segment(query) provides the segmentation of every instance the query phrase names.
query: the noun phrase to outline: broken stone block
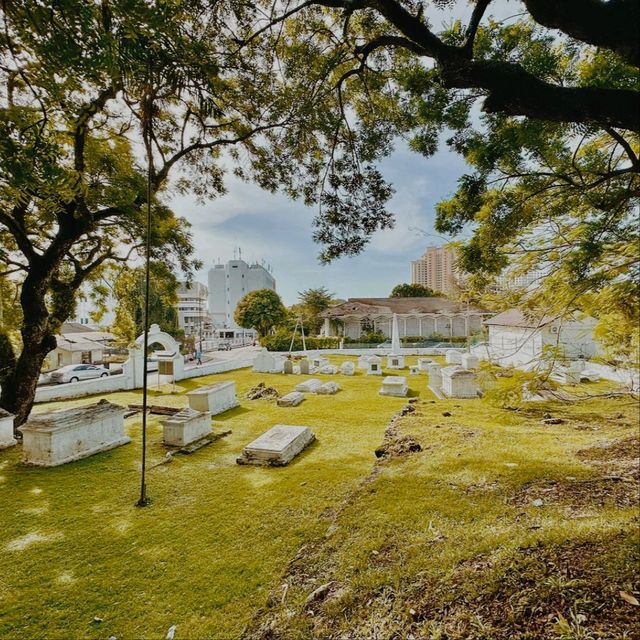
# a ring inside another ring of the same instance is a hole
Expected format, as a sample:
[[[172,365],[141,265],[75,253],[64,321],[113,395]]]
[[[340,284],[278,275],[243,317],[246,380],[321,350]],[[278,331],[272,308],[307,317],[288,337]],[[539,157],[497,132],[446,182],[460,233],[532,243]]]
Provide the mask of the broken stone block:
[[[318,373],[328,375],[335,375],[338,371],[338,369],[336,365],[326,364],[328,365],[324,365],[318,369]]]
[[[281,407],[294,407],[300,404],[304,399],[304,394],[298,391],[293,391],[277,400],[277,405]]]
[[[316,394],[325,395],[333,395],[337,393],[340,389],[339,383],[333,382],[328,382],[323,384],[316,390]]]
[[[351,376],[355,374],[355,365],[352,361],[342,362],[340,369],[341,373],[345,375]]]
[[[319,379],[312,378],[296,385],[295,390],[302,393],[309,392],[313,393],[323,384]]]
[[[236,460],[238,464],[248,464],[278,466],[284,466],[309,445],[316,437],[308,426],[276,425],[270,429],[244,448],[241,456]]]

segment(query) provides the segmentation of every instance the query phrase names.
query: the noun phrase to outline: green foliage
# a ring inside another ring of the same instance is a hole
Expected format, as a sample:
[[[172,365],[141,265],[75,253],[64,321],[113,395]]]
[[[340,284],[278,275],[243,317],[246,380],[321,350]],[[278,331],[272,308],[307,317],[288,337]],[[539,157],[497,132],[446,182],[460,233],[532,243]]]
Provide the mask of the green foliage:
[[[331,306],[335,295],[322,286],[318,288],[311,288],[298,293],[299,304],[295,306],[295,312],[299,312],[305,326],[305,330],[314,334],[318,334],[323,323],[323,319],[319,317],[321,313]]]
[[[124,269],[117,276],[113,284],[113,296],[116,302],[115,311],[115,319],[111,329],[118,338],[119,343],[125,346],[132,346],[138,336],[142,334],[144,327],[144,308],[145,276],[143,268]],[[158,324],[162,330],[177,338],[182,335],[178,320],[178,314],[176,309],[178,281],[167,266],[163,263],[152,263],[151,271],[148,325]]]
[[[278,328],[274,333],[260,338],[260,344],[265,347],[270,351],[286,352],[290,350],[293,335],[292,332],[284,328]],[[327,337],[305,336],[305,345],[308,350],[327,349],[334,349],[338,348],[341,340],[339,337]],[[297,333],[293,342],[293,351],[303,351],[303,345],[301,335]]]
[[[287,320],[287,312],[278,294],[270,289],[260,289],[248,293],[239,301],[234,314],[235,322],[240,326],[247,329],[255,329],[262,338],[275,328]]]
[[[431,297],[437,294],[430,288],[420,284],[414,284],[404,283],[396,285],[392,290],[390,297],[402,297],[400,298],[409,297]]]

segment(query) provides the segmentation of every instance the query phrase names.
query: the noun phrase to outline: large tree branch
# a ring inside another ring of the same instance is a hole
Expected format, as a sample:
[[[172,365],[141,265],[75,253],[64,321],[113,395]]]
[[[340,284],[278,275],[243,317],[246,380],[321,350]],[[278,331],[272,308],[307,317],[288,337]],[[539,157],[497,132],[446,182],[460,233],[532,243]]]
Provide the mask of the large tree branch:
[[[558,29],[578,40],[615,51],[631,64],[640,67],[640,2],[636,0],[611,0],[607,1],[597,0],[524,0],[526,7],[537,22],[546,27]]]

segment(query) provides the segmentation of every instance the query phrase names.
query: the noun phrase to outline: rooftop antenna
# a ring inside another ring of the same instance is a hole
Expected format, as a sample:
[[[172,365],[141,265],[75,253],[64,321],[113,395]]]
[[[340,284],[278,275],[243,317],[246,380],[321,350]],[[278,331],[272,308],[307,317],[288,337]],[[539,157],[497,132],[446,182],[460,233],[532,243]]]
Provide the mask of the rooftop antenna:
[[[240,246],[238,249],[239,255],[239,259],[242,260],[242,252]]]

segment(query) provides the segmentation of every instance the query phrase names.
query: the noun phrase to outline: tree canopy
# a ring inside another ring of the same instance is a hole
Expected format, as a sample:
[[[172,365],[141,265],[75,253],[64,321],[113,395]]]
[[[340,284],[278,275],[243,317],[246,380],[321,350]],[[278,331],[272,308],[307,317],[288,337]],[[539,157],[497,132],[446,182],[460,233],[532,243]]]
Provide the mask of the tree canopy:
[[[391,292],[390,297],[432,297],[437,294],[430,288],[420,284],[416,284],[402,283],[404,284],[399,284],[394,287]]]
[[[240,326],[247,329],[255,329],[262,338],[287,319],[287,312],[279,295],[271,289],[260,289],[249,292],[239,301],[234,313],[234,320]]]
[[[299,304],[295,306],[294,313],[299,312],[306,330],[318,334],[324,320],[318,316],[333,303],[334,295],[325,287],[319,287],[315,288],[310,288],[298,293]]]

